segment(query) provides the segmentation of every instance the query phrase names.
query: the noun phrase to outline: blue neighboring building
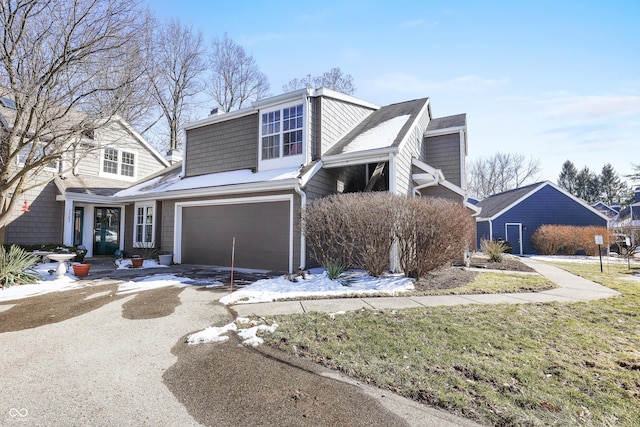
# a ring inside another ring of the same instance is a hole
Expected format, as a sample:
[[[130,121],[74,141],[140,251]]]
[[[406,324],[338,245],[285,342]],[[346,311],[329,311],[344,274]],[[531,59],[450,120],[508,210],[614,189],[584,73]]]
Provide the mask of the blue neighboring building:
[[[572,195],[565,190],[548,181],[546,181],[490,196],[478,202],[477,207],[483,208],[476,218],[477,224],[477,248],[482,240],[505,239],[512,247],[512,253],[517,255],[534,254],[535,250],[530,236],[542,225],[602,226],[606,227],[608,222],[607,216],[590,206],[583,200]]]

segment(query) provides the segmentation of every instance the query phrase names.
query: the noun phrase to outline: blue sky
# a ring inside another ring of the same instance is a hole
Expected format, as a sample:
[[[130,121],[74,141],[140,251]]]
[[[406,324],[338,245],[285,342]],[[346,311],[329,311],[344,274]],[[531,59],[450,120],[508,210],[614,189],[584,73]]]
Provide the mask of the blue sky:
[[[254,56],[260,68],[269,78],[272,94],[281,94],[283,85],[293,78],[320,74],[336,66],[353,76],[357,89],[355,96],[381,105],[430,96],[433,115],[437,117],[467,112],[469,134],[469,161],[498,152],[518,153],[541,160],[541,180],[556,181],[563,162],[569,158],[579,169],[586,165],[598,174],[605,163],[611,163],[620,175],[632,173],[631,163],[640,164],[640,2],[615,0],[605,2],[587,1],[351,1],[251,1],[233,2],[148,0],[149,7],[160,19],[175,17],[201,31],[208,42],[225,33]],[[213,103],[202,110],[204,116]]]

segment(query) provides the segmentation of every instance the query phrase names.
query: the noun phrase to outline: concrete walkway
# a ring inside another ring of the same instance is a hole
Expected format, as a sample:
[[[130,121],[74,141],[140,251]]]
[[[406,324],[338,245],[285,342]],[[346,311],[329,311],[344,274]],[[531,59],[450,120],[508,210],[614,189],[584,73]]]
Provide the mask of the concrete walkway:
[[[524,258],[520,260],[556,284],[558,288],[541,292],[494,294],[428,296],[343,298],[244,304],[236,304],[231,308],[241,317],[278,315],[304,313],[314,311],[332,313],[343,311],[353,311],[363,309],[396,309],[469,304],[489,304],[506,303],[515,304],[560,301],[558,302],[569,302],[595,300],[616,296],[619,292],[574,275],[556,267],[528,258]]]

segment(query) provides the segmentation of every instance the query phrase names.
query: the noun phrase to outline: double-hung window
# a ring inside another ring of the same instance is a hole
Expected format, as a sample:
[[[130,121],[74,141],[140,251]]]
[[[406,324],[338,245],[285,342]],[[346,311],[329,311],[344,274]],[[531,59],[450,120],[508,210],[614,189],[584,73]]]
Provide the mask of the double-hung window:
[[[134,245],[135,246],[151,247],[154,243],[154,204],[136,204],[135,211]]]
[[[292,159],[292,157],[304,154],[304,135],[305,129],[304,111],[303,104],[296,104],[265,111],[260,113],[260,163],[267,162],[270,167],[281,167],[305,163],[299,159]]]
[[[117,175],[127,178],[135,178],[135,168],[136,162],[135,153],[120,150],[111,147],[107,147],[103,149],[102,164],[102,171],[104,174]]]

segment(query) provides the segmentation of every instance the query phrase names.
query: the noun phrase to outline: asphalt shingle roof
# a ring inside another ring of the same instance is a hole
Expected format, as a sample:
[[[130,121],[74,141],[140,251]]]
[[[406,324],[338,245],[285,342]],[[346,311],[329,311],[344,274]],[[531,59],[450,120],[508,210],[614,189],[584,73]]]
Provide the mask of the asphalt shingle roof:
[[[524,197],[535,190],[540,186],[545,184],[545,182],[539,182],[527,186],[512,190],[490,196],[478,202],[477,206],[483,208],[479,216],[482,218],[488,218],[492,217],[523,197]]]
[[[455,127],[461,127],[466,125],[466,113],[438,118],[433,118],[429,123],[427,127],[427,132],[437,130]]]

